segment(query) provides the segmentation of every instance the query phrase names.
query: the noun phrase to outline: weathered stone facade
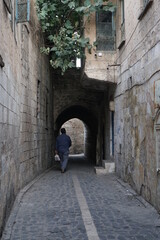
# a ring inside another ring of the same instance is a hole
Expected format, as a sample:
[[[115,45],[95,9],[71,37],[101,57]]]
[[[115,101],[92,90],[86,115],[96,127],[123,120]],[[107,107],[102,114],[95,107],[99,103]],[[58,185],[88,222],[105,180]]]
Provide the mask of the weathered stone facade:
[[[118,77],[117,88],[115,96],[115,151],[116,171],[122,178],[130,183],[136,190],[140,194],[148,201],[152,203],[157,209],[160,209],[160,181],[159,168],[156,163],[160,161],[159,151],[160,147],[159,140],[159,106],[155,102],[155,94],[158,95],[159,101],[160,91],[158,92],[158,81],[160,78],[160,37],[159,33],[160,25],[159,21],[160,17],[159,11],[160,9],[160,1],[150,1],[144,6],[144,1],[135,0],[137,1],[126,0],[124,4],[125,8],[125,41],[117,53],[116,63],[120,64],[118,68]],[[117,15],[117,36],[118,46],[121,42],[120,35],[120,16]],[[157,86],[155,87],[156,82]]]
[[[111,136],[113,133],[109,103],[114,100],[115,111],[114,118],[114,156],[117,174],[130,183],[136,190],[141,195],[158,209],[160,209],[160,187],[159,172],[160,164],[159,151],[160,147],[159,142],[159,114],[160,100],[159,87],[160,83],[159,64],[159,54],[160,50],[159,43],[159,17],[160,1],[146,1],[140,0],[132,1],[119,1],[117,3],[117,9],[115,14],[116,30],[116,47],[115,51],[97,51],[94,49],[91,54],[87,54],[83,75],[76,77],[71,76],[60,85],[55,84],[55,121],[63,123],[68,120],[74,117],[78,117],[82,120],[82,115],[87,115],[87,112],[83,113],[82,108],[77,108],[80,113],[74,114],[75,108],[70,107],[75,106],[87,107],[97,118],[97,127],[95,133],[95,145],[91,145],[96,147],[96,163],[101,164],[101,159],[108,159],[111,154]],[[86,28],[85,35],[90,37],[93,42],[96,37],[96,32],[95,15],[93,14],[88,25],[86,23]],[[64,117],[63,112],[68,114],[67,118]],[[117,85],[116,92],[114,93],[116,83]],[[122,17],[122,9],[125,13]],[[123,2],[124,2],[124,9],[122,7]]]
[[[110,147],[113,143],[111,138],[112,132],[110,135],[111,129],[111,112],[109,108],[109,104],[113,99],[117,78],[117,69],[109,66],[114,64],[117,52],[115,48],[114,51],[98,51],[94,47],[90,53],[86,52],[86,57],[84,65],[82,64],[82,70],[71,70],[63,77],[55,75],[54,104],[55,135],[57,135],[60,128],[65,122],[73,118],[77,118],[83,121],[86,130],[85,133],[85,156],[90,159],[97,165],[101,165],[103,159],[110,159]],[[90,18],[89,22],[85,21],[85,37],[89,37],[92,44],[96,39],[96,12]],[[114,18],[117,16],[113,14]]]
[[[40,54],[40,46],[43,42],[43,40],[35,11],[35,0],[30,1],[30,22],[16,24],[15,19],[15,1],[11,1],[13,9],[12,14],[12,22],[10,21],[11,17],[3,1],[0,1],[0,20],[1,24],[0,33],[0,48],[1,62],[5,63],[0,65],[0,133],[1,137],[0,146],[0,233],[1,233],[6,220],[10,212],[12,205],[17,194],[20,189],[40,173],[51,165],[51,148],[53,131],[52,120],[53,122],[52,107],[52,83],[50,80],[50,68],[48,63],[48,59]]]
[[[83,122],[85,126],[86,131],[85,140],[85,154],[91,161],[96,162],[96,151],[97,139],[98,125],[100,121],[100,114],[102,114],[101,110],[100,105],[104,104],[104,97],[103,92],[98,92],[94,90],[84,89],[80,83],[80,77],[74,76],[74,74],[71,76],[67,76],[59,78],[60,77],[55,76],[54,105],[54,112],[55,126],[54,124],[55,131],[55,135],[57,135],[62,125],[67,121],[73,118],[77,118]]]
[[[116,47],[110,51],[98,51],[93,48],[91,54],[86,52],[86,60],[82,70],[71,69],[64,76],[60,76],[57,72],[51,75],[48,59],[40,54],[39,49],[43,41],[38,22],[35,15],[34,0],[31,0],[31,17],[29,23],[14,23],[11,27],[10,18],[3,1],[0,1],[0,20],[1,24],[0,33],[0,122],[1,143],[0,152],[1,157],[0,164],[0,184],[1,188],[0,197],[0,221],[1,232],[15,198],[19,190],[41,172],[51,165],[51,147],[55,145],[55,138],[63,124],[69,120],[76,118],[82,121],[85,127],[84,153],[86,157],[97,165],[101,165],[103,159],[108,160],[114,155],[116,166],[116,173],[122,178],[133,186],[135,190],[160,210],[160,86],[160,71],[159,67],[160,57],[160,37],[159,33],[160,25],[160,0],[155,1],[131,0],[124,1],[124,11],[125,17],[122,18],[122,8],[123,0],[114,1],[117,5],[117,9],[113,16],[116,28]],[[86,24],[85,36],[89,36],[92,42],[96,40],[96,15],[92,14],[90,22]]]

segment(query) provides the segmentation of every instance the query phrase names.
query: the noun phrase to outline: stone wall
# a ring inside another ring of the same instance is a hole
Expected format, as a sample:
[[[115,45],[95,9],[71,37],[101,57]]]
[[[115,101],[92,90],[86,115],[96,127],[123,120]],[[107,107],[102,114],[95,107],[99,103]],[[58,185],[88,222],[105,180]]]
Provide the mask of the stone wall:
[[[72,145],[70,149],[70,154],[80,154],[84,153],[84,132],[85,128],[83,123],[79,119],[73,118],[65,123],[62,127],[64,127],[66,130],[67,134],[71,137]]]
[[[86,55],[84,71],[84,77],[83,75],[85,85],[87,80],[88,82],[88,79],[93,79],[98,81],[98,85],[99,84],[103,83],[101,82],[116,83],[117,77],[116,79],[117,73],[113,67],[110,67],[110,65],[115,64],[116,56],[116,47],[114,52],[113,50],[109,51],[97,50],[95,46],[93,45],[93,47],[91,51],[86,50]],[[97,40],[97,36],[96,27],[97,16],[95,12],[88,18],[84,19],[84,23],[85,27],[84,32],[85,37],[89,37],[91,45],[92,44],[94,44]],[[113,26],[116,20],[115,18],[116,14],[113,14],[113,18],[114,20],[112,24],[112,26]],[[117,0],[112,0],[113,4],[117,4]]]
[[[54,124],[56,135],[61,127],[66,121],[76,118],[80,120],[84,123],[85,127],[85,136],[84,142],[85,148],[84,152],[86,157],[95,164],[97,158],[95,154],[101,155],[101,151],[98,151],[101,146],[100,141],[97,141],[98,130],[99,122],[103,120],[102,114],[103,116],[103,111],[101,105],[105,104],[104,103],[104,95],[103,91],[98,91],[91,89],[87,89],[82,86],[80,76],[74,76],[73,71],[71,75],[67,77],[63,76],[59,77],[55,76],[54,103],[54,114],[55,124]],[[98,145],[96,148],[96,144]]]
[[[117,62],[120,63],[118,82],[115,98],[115,151],[116,171],[122,178],[130,183],[145,199],[153,204],[156,208],[160,209],[160,191],[159,180],[160,176],[157,170],[157,165],[156,146],[155,122],[154,120],[158,110],[155,105],[155,82],[160,79],[160,37],[159,33],[160,25],[159,21],[160,19],[159,13],[160,5],[160,1],[154,1],[140,20],[137,18],[142,11],[141,5],[139,0],[135,1],[125,1],[125,44],[119,50],[117,58]],[[117,35],[118,35],[120,23],[117,22]]]
[[[32,0],[30,9],[31,11],[30,22],[16,24],[14,19],[15,13],[15,6],[13,3],[13,22],[10,21],[10,15],[5,6],[3,1],[0,1],[0,20],[1,24],[0,33],[0,54],[4,63],[0,68],[0,133],[1,137],[0,146],[0,228],[0,235],[2,231],[11,209],[16,196],[20,189],[39,174],[51,165],[52,124],[52,84],[50,81],[50,71],[47,57],[40,55],[40,46],[43,42],[35,10],[35,1]]]

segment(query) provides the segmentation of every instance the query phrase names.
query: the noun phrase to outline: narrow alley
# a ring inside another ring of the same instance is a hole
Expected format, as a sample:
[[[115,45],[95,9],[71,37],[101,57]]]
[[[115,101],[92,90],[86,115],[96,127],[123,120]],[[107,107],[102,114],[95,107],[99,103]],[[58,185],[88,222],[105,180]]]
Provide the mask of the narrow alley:
[[[160,33],[160,0],[61,0],[0,0],[0,156],[0,239],[5,240],[143,240],[160,240]],[[56,140],[64,126],[73,143],[69,150],[71,154],[67,171],[63,175],[55,164],[54,154],[57,153]]]
[[[132,239],[137,240],[158,240],[160,235],[160,219],[158,214],[154,208],[146,202],[131,189],[128,184],[121,181],[115,174],[101,175],[96,175],[93,166],[86,161],[83,157],[72,157],[69,161],[68,169],[63,175],[59,170],[57,166],[50,169],[41,175],[24,188],[20,193],[17,198],[1,240],[71,240],[69,239],[78,240],[128,240]]]

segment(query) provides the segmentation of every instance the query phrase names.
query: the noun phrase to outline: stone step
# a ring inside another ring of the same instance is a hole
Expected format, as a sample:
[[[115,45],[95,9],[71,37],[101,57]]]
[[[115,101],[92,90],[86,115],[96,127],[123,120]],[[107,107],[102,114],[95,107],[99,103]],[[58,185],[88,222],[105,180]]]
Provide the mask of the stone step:
[[[101,167],[94,167],[94,170],[97,175],[100,175],[107,174],[107,170],[105,168]]]
[[[102,163],[102,167],[108,171],[108,173],[112,173],[115,172],[115,162],[111,161],[103,160]]]
[[[104,160],[102,162],[102,167],[95,167],[94,169],[96,174],[101,175],[101,174],[105,174],[114,173],[115,171],[115,163],[111,161],[111,162]]]

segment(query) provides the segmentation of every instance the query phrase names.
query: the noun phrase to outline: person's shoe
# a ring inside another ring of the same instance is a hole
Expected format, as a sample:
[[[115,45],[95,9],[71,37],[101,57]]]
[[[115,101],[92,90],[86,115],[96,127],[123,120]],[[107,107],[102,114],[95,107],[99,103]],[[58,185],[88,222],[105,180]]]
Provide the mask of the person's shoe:
[[[64,173],[65,172],[63,168],[61,171],[61,173]]]

